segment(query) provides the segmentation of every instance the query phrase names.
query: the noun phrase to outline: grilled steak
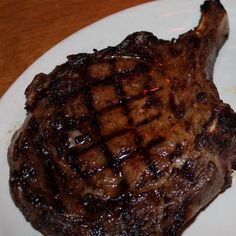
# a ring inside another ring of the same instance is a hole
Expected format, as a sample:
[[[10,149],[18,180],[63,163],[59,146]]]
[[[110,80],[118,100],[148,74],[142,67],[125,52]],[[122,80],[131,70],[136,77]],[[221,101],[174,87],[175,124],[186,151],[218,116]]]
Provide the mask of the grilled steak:
[[[201,8],[202,16],[196,28],[170,41],[157,39],[153,34],[146,32],[131,33],[120,45],[89,54],[70,55],[66,63],[56,67],[50,74],[38,74],[26,90],[26,107],[28,114],[23,126],[15,133],[8,154],[10,169],[10,188],[14,202],[34,228],[47,235],[177,235],[181,233],[185,225],[204,207],[231,183],[231,170],[236,152],[236,115],[230,107],[221,101],[212,79],[214,61],[219,50],[227,38],[229,32],[227,14],[219,1],[206,1]]]

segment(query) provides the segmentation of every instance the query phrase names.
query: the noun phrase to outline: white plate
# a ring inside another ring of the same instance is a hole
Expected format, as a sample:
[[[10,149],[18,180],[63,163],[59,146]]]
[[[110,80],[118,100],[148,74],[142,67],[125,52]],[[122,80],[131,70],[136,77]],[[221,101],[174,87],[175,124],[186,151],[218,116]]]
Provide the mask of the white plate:
[[[204,0],[159,0],[135,7],[126,10],[108,17],[74,34],[54,47],[46,53],[24,72],[7,92],[0,101],[0,164],[1,168],[0,175],[0,236],[36,236],[40,234],[33,229],[25,220],[10,198],[8,187],[8,180],[9,170],[7,162],[7,149],[12,135],[18,127],[19,128],[25,117],[24,105],[25,99],[23,94],[26,87],[37,73],[42,72],[46,73],[51,71],[56,65],[65,62],[67,55],[82,52],[91,52],[93,48],[101,49],[111,45],[116,45],[130,33],[143,30],[152,32],[160,38],[168,39],[175,37],[197,25],[200,15],[199,7]],[[185,236],[198,236],[200,235],[215,236],[219,235],[236,236],[236,181],[234,181],[233,186],[220,196],[203,212],[198,216],[196,220],[184,233]],[[236,109],[236,91],[235,68],[236,44],[236,0],[222,0],[229,15],[231,30],[230,38],[221,51],[216,63],[214,78],[222,99]]]

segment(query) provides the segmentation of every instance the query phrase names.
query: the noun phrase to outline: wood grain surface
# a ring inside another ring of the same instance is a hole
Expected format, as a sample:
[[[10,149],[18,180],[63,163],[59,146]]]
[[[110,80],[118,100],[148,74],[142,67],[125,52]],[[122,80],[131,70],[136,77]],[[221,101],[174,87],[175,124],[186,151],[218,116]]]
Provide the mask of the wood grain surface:
[[[150,0],[63,0],[0,0],[0,30],[1,34],[0,41],[0,98],[4,93],[19,76],[29,66],[46,51],[69,35],[104,17],[132,6],[147,2]]]

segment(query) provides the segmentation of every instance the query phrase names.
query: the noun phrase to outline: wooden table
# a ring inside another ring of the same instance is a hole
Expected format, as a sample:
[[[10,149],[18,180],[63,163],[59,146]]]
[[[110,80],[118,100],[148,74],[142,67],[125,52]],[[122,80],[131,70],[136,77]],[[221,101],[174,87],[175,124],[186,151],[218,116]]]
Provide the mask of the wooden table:
[[[148,0],[67,0],[0,0],[0,30],[1,34],[0,39],[0,98],[4,93],[25,69],[33,63],[40,56],[54,45],[73,33],[90,24],[104,17],[129,7],[150,1]]]

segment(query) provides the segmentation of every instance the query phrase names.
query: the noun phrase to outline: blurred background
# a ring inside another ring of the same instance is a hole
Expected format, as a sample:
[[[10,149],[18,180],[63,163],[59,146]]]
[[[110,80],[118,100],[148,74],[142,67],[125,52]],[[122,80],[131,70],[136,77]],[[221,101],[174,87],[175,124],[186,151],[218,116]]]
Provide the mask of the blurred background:
[[[151,1],[149,0],[66,0],[0,0],[0,86],[0,98],[16,79],[40,56],[56,44],[68,36],[79,30],[104,17],[133,6]]]

